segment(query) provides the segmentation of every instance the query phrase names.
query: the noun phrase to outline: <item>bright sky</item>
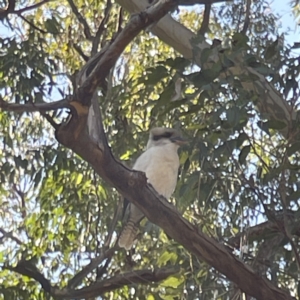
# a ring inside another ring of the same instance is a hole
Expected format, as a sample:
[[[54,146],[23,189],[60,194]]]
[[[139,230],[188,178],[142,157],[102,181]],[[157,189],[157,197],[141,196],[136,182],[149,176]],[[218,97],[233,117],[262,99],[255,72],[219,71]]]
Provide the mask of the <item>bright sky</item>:
[[[300,25],[297,25],[293,13],[292,13],[290,1],[282,0],[270,0],[270,5],[271,9],[275,12],[276,15],[280,16],[279,24],[281,25],[279,30],[281,34],[283,32],[288,32],[288,34],[285,34],[285,43],[292,45],[295,42],[300,42]]]

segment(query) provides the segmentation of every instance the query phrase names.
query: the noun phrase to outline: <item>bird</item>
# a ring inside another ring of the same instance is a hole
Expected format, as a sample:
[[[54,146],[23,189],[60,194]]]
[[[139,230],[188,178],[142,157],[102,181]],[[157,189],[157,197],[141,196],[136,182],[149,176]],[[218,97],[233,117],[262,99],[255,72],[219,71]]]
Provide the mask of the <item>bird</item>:
[[[157,127],[150,130],[149,140],[147,144],[146,151],[141,154],[136,161],[132,169],[144,172],[147,178],[147,182],[151,184],[156,191],[167,199],[171,196],[175,189],[178,175],[178,170],[180,165],[178,153],[178,148],[182,145],[186,143],[186,141],[177,130],[172,128]],[[139,224],[144,217],[143,213],[133,204],[131,203],[127,206],[128,217],[127,221],[119,237],[118,244],[121,248],[125,248],[127,251],[131,249],[138,231]]]

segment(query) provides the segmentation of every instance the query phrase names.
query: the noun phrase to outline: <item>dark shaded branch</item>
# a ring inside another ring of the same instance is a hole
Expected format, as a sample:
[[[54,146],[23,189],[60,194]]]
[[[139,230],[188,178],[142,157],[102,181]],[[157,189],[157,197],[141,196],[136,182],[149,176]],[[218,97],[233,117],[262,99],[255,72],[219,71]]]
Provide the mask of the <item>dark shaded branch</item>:
[[[245,19],[242,31],[241,32],[241,33],[246,34],[247,31],[250,23],[250,14],[251,4],[251,0],[247,0],[246,10]]]
[[[210,14],[211,8],[211,4],[205,4],[205,7],[203,15],[203,20],[200,28],[198,32],[199,35],[204,35],[208,30],[209,26]]]
[[[106,292],[121,288],[126,285],[133,284],[147,284],[155,282],[159,282],[165,279],[174,274],[178,273],[179,268],[175,267],[165,268],[154,270],[145,270],[133,271],[114,276],[108,279],[103,280],[92,285],[88,287],[73,291],[71,291],[58,295],[65,299],[84,299],[96,297],[101,295]]]
[[[78,44],[75,43],[72,45],[73,47],[76,51],[82,58],[86,63],[89,59],[90,58],[86,55]]]
[[[267,221],[252,227],[248,228],[242,233],[240,233],[226,241],[226,244],[238,249],[240,245],[240,239],[245,236],[247,236],[247,240],[251,243],[254,241],[271,238],[278,233],[283,231],[278,228],[284,228],[284,215],[282,211],[276,213],[274,217],[274,221]],[[292,224],[291,229],[292,234],[300,237],[300,227],[299,218],[296,211],[289,211],[288,214],[289,223]]]
[[[7,9],[7,13],[9,13],[13,12],[15,8],[16,0],[9,0],[8,8]]]
[[[44,0],[40,2],[30,6],[17,10],[12,13],[17,14],[19,15],[27,11],[35,9],[42,5],[51,1],[52,0]]]
[[[16,0],[9,0],[8,6],[4,8],[0,8],[0,20],[4,20],[8,15],[8,14],[13,12],[15,8]]]
[[[51,294],[55,293],[56,289],[54,289],[51,285],[49,280],[45,278],[43,274],[42,275],[36,267],[36,266],[31,263],[28,261],[22,261],[18,263],[16,267],[9,266],[5,266],[2,268],[12,271],[16,272],[22,275],[27,276],[34,279],[41,284],[42,288],[47,292]]]
[[[73,1],[74,0],[68,0],[68,2],[70,6],[72,11],[80,23],[83,25],[84,29],[84,33],[87,39],[90,40],[92,39],[92,35],[88,24],[85,18],[81,15]]]
[[[68,288],[72,289],[73,288],[79,285],[86,276],[87,275],[91,272],[98,267],[98,265],[102,263],[105,259],[107,259],[111,256],[112,256],[117,247],[113,247],[104,252],[103,254],[91,260],[91,262],[80,271],[71,279],[69,280],[68,284]]]
[[[48,32],[46,31],[45,31],[42,29],[41,29],[35,25],[35,24],[28,20],[26,18],[21,15],[18,16],[22,19],[22,20],[28,24],[33,28],[36,30],[37,30],[42,33],[45,34]]]
[[[116,226],[119,219],[122,213],[123,207],[123,201],[124,201],[122,196],[121,195],[116,209],[114,215],[113,219],[109,227],[108,233],[106,238],[105,241],[104,246],[108,247],[110,245],[112,238],[113,234],[115,231]]]
[[[0,240],[3,238],[8,238],[16,242],[17,244],[22,245],[22,241],[18,239],[18,238],[13,235],[13,232],[8,232],[2,228],[0,228],[0,233],[2,234],[2,238],[1,236]]]
[[[41,112],[41,115],[50,123],[53,128],[57,130],[59,126],[59,124],[58,124],[54,121],[52,117],[47,114],[43,112]]]
[[[284,235],[283,234],[278,232],[278,233],[265,240],[259,245],[257,253],[254,258],[253,267],[258,274],[262,276],[266,276],[267,269],[268,270],[271,266],[271,261],[273,261],[273,258],[277,251],[278,247],[280,247],[282,242],[286,239]]]
[[[0,96],[0,108],[5,111],[11,111],[19,113],[26,112],[43,112],[65,108],[70,108],[69,101],[69,99],[67,98],[54,102],[48,103],[29,103],[23,104],[9,103],[5,102]]]
[[[34,279],[41,284],[42,288],[51,295],[57,299],[86,299],[99,296],[106,292],[117,289],[129,284],[145,284],[162,281],[172,275],[178,273],[179,269],[178,267],[165,268],[154,270],[145,270],[133,271],[117,275],[110,278],[95,283],[87,287],[76,290],[68,288],[61,289],[51,286],[50,281],[44,277],[34,265],[28,261],[21,261],[16,267],[8,266],[4,266],[3,268]]]
[[[119,14],[118,22],[118,26],[117,31],[118,33],[121,32],[122,28],[123,20],[123,12],[124,14],[123,9],[124,8],[120,7]]]
[[[100,37],[101,37],[105,28],[105,24],[106,24],[109,18],[109,14],[112,7],[111,0],[107,0],[107,2],[106,7],[104,12],[104,16],[99,26],[95,36],[93,39],[92,46],[91,54],[92,56],[96,54],[98,50],[100,41]]]

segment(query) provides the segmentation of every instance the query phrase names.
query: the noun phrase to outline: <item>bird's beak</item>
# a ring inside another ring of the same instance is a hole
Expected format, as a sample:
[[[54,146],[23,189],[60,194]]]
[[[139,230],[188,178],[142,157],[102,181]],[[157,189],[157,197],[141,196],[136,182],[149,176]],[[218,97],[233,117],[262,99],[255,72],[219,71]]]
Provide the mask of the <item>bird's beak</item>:
[[[174,143],[178,144],[180,146],[188,143],[188,140],[185,139],[179,136],[176,136],[169,139]]]

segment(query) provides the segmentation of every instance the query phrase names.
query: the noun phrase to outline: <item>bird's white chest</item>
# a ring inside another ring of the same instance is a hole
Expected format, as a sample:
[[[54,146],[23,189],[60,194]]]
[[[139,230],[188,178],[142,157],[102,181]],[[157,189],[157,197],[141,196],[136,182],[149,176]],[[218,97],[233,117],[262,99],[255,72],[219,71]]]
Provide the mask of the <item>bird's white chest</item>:
[[[137,160],[133,168],[133,169],[145,172],[149,183],[151,183],[157,192],[167,198],[169,198],[175,189],[177,180],[179,164],[179,158],[177,153],[177,149],[171,145],[167,146],[159,146],[150,148],[141,155]]]

